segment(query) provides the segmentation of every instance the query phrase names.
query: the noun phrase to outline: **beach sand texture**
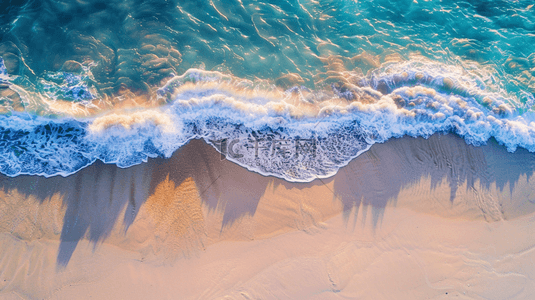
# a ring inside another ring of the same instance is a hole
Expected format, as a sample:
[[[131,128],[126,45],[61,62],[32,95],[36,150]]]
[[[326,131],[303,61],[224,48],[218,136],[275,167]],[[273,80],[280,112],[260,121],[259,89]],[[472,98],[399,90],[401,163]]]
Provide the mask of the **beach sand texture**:
[[[147,163],[124,169],[98,162],[68,177],[45,178],[36,176],[0,177],[0,299],[354,299],[529,299],[535,292],[535,185],[531,177],[535,170],[535,156],[522,149],[512,154],[492,140],[482,147],[468,146],[461,137],[450,135],[432,135],[429,139],[405,137],[374,145],[331,178],[305,183],[291,183],[277,178],[262,176],[221,158],[221,154],[201,140],[195,140],[177,151],[170,159],[152,159]]]

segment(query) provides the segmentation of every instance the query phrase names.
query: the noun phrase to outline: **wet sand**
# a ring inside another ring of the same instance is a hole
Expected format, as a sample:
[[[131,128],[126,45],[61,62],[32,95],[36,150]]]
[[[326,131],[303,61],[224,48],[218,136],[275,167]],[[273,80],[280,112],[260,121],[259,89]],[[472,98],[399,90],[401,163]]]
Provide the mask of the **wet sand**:
[[[0,177],[0,298],[13,299],[104,299],[109,298],[148,299],[348,299],[446,299],[457,296],[461,299],[529,299],[535,292],[535,270],[531,267],[535,257],[535,191],[532,176],[535,171],[535,155],[524,150],[510,153],[492,141],[481,147],[468,146],[459,136],[451,135],[433,135],[430,139],[404,137],[375,145],[332,177],[307,183],[292,183],[254,173],[224,159],[210,146],[201,141],[192,141],[168,159],[152,159],[147,163],[126,169],[97,163],[69,177],[42,178],[33,176]]]

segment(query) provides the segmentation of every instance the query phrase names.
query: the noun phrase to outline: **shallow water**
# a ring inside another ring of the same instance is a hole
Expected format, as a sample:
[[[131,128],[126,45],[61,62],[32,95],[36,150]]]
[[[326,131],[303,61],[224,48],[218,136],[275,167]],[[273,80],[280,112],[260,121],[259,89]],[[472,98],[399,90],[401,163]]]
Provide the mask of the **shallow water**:
[[[456,132],[470,144],[481,145],[492,137],[512,151],[519,146],[535,152],[535,126],[533,112],[535,101],[535,6],[529,1],[153,1],[3,1],[0,5],[0,157],[0,172],[10,176],[33,174],[46,176],[69,175],[98,160],[126,167],[141,163],[152,157],[167,157],[192,139],[203,138],[221,152],[222,156],[251,170],[293,181],[305,181],[332,176],[341,167],[375,143],[405,135],[428,137],[435,132]]]

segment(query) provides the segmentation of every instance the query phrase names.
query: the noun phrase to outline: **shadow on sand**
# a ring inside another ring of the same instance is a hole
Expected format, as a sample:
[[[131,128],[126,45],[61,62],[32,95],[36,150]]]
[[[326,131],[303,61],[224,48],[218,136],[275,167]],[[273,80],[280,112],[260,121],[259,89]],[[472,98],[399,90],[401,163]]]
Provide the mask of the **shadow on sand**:
[[[307,183],[290,183],[282,180],[253,173],[231,162],[221,159],[221,155],[214,149],[200,140],[193,141],[179,150],[169,159],[153,159],[144,164],[124,169],[98,162],[66,178],[61,177],[45,178],[36,176],[0,177],[0,186],[5,190],[17,189],[19,193],[35,196],[41,203],[58,192],[66,208],[57,259],[58,270],[66,267],[79,241],[86,237],[96,246],[109,236],[115,223],[122,218],[126,232],[136,217],[140,208],[149,196],[153,194],[158,184],[168,177],[178,186],[188,178],[193,178],[203,202],[211,209],[223,212],[222,230],[244,215],[254,215],[260,200],[270,183],[274,186],[283,185],[287,188],[305,189],[317,185],[329,184],[333,193],[332,201],[342,201],[344,216],[348,219],[350,212],[361,207],[371,207],[373,226],[379,226],[386,205],[394,205],[401,190],[425,177],[431,179],[431,191],[445,179],[451,187],[450,201],[454,201],[459,187],[466,182],[469,189],[478,180],[484,188],[488,188],[494,183],[501,191],[509,185],[511,192],[521,176],[530,177],[535,170],[535,155],[521,149],[512,155],[492,140],[487,146],[479,147],[468,146],[461,137],[451,135],[435,135],[428,139],[406,137],[375,145],[367,152],[358,157],[332,177]]]

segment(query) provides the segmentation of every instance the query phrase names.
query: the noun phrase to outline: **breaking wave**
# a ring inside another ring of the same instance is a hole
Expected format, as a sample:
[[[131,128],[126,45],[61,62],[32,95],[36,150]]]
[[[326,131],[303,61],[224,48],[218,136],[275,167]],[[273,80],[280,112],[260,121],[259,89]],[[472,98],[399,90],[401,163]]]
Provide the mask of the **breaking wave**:
[[[172,153],[193,139],[203,139],[217,149],[224,158],[265,175],[272,175],[291,181],[309,181],[334,175],[338,169],[376,143],[404,135],[427,137],[436,133],[453,132],[464,137],[468,144],[481,145],[492,137],[512,151],[519,146],[535,152],[535,125],[531,108],[534,103],[532,96],[521,99],[501,89],[493,80],[492,74],[483,72],[479,66],[456,67],[420,58],[411,61],[387,63],[365,76],[349,72],[340,72],[332,82],[326,81],[323,88],[314,90],[297,85],[285,90],[265,81],[254,82],[218,72],[191,69],[181,76],[174,76],[155,92],[160,105],[147,108],[131,108],[82,117],[71,117],[55,112],[42,103],[42,115],[14,111],[0,116],[0,171],[9,176],[27,174],[48,176],[72,174],[98,159],[124,168],[141,163],[152,157],[170,157]],[[18,90],[16,80],[0,67],[3,83],[9,89]],[[72,80],[64,88],[67,92],[83,87],[79,80]],[[60,78],[72,78],[70,74],[62,74]],[[94,95],[90,90],[82,95]],[[88,101],[82,97],[78,102]]]

